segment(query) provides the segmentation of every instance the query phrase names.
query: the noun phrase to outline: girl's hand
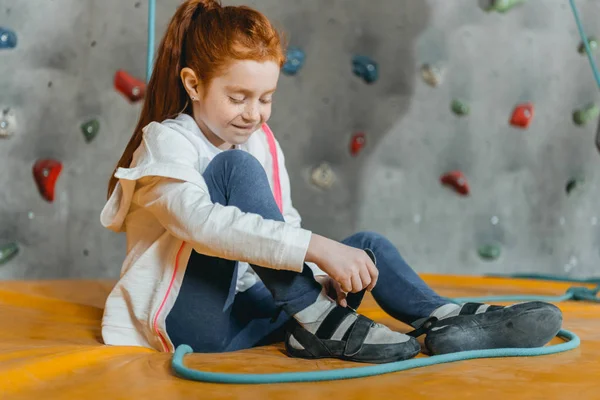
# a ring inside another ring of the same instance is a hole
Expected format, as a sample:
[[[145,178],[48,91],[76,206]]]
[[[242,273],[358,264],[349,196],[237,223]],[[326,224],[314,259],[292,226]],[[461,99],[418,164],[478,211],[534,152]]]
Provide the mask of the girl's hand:
[[[340,285],[342,290],[347,293],[351,292],[356,293],[366,288],[369,292],[375,287],[378,277],[378,270],[369,256],[364,250],[357,249],[313,233],[306,256],[305,261],[316,263],[320,269],[324,271]]]
[[[342,290],[340,284],[336,281],[330,277],[326,275],[319,275],[314,278],[324,287],[327,294],[334,299],[337,299],[338,304],[343,307],[347,307],[347,303],[346,299],[347,293]]]

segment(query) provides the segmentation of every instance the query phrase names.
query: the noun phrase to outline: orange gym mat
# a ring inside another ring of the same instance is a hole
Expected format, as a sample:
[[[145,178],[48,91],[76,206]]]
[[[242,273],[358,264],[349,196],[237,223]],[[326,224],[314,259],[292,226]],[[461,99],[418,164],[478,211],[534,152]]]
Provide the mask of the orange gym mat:
[[[600,398],[600,304],[573,301],[558,303],[564,314],[564,327],[581,337],[581,347],[565,353],[538,357],[470,360],[399,372],[373,377],[329,382],[256,385],[209,384],[184,380],[174,376],[170,368],[171,355],[143,348],[103,346],[100,335],[100,323],[104,302],[114,282],[110,281],[7,281],[0,284],[0,399],[170,399],[224,398],[263,399],[373,399],[390,398],[487,399],[570,399],[574,397],[589,399]],[[224,354],[196,354],[185,357],[187,367],[212,371],[252,373],[283,372],[365,366],[336,360],[315,361],[292,359],[283,354],[283,345],[277,345]],[[555,296],[564,294],[568,288],[579,284],[526,280],[456,276],[424,275],[424,279],[444,296],[455,297],[531,294]],[[385,314],[368,294],[359,310],[367,316],[400,331],[409,331],[408,327]]]

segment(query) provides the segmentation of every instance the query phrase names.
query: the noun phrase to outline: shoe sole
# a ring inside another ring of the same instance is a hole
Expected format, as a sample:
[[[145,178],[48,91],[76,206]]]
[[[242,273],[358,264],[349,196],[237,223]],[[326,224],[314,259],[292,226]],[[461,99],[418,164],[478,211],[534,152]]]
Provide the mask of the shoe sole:
[[[525,348],[542,347],[554,338],[562,326],[562,314],[559,308],[551,304],[540,302],[529,302],[498,310],[485,313],[452,317],[438,321],[433,325],[432,330],[427,335],[425,341],[426,346],[432,354],[444,354],[470,350],[477,350],[501,348]]]

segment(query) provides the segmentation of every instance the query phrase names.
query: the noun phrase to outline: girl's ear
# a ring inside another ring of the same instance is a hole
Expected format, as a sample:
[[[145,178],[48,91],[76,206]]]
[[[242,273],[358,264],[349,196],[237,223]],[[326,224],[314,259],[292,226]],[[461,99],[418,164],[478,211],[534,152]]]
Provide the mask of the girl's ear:
[[[201,83],[197,77],[195,73],[191,68],[186,67],[181,70],[180,77],[184,87],[186,91],[192,100],[196,100],[201,97],[199,91],[201,88]]]

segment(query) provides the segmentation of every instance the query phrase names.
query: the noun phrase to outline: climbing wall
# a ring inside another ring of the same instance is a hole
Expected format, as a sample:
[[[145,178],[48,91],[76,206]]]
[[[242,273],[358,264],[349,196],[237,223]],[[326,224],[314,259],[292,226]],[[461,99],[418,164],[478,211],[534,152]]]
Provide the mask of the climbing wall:
[[[291,47],[275,99],[274,112],[270,124],[283,147],[291,179],[294,204],[302,214],[305,228],[339,240],[358,230],[373,230],[388,236],[419,272],[488,273],[538,272],[593,276],[600,261],[600,212],[595,203],[600,196],[600,155],[594,143],[600,97],[567,0],[531,0],[514,7],[500,7],[512,1],[496,2],[496,9],[488,10],[493,1],[333,0],[327,1],[259,0],[223,2],[227,4],[247,4],[263,11],[287,33]],[[144,95],[147,5],[145,1],[91,0],[18,1],[0,0],[0,259],[0,279],[76,277],[117,277],[125,252],[125,237],[102,228],[98,216],[105,202],[107,180],[133,130]],[[600,34],[600,3],[594,0],[576,0],[588,35]],[[161,36],[179,0],[159,0],[157,7],[157,38]]]

